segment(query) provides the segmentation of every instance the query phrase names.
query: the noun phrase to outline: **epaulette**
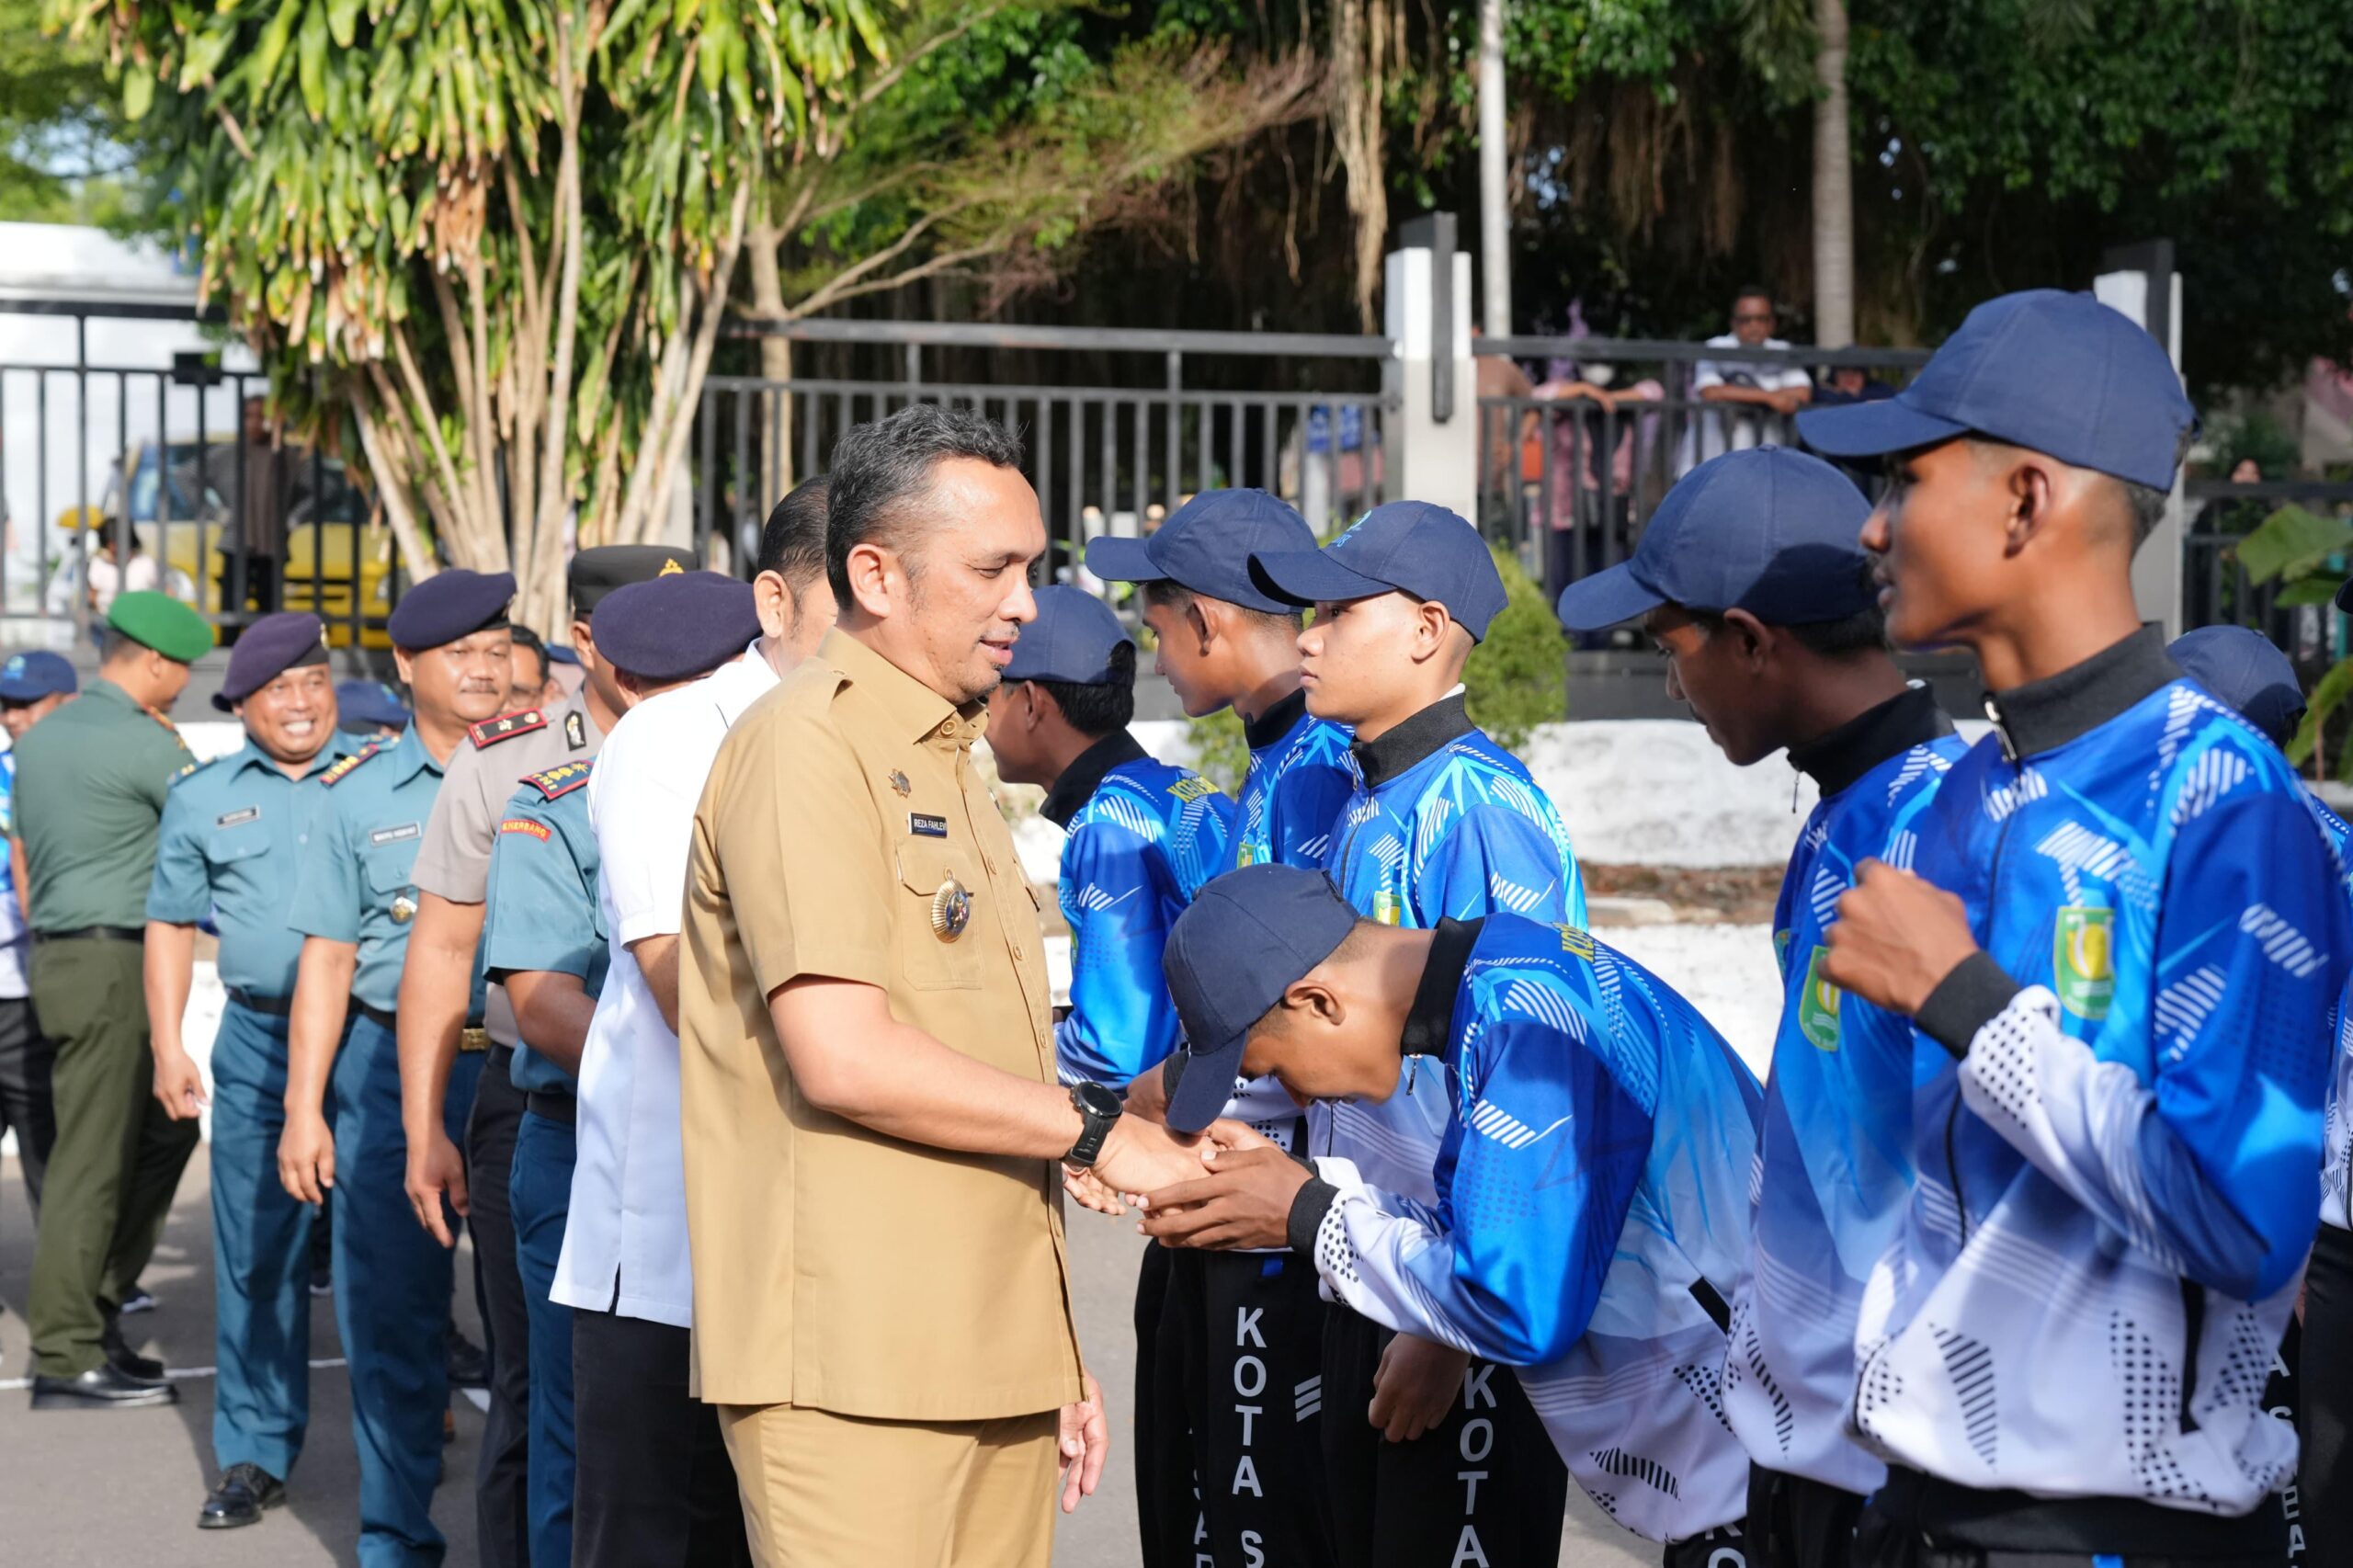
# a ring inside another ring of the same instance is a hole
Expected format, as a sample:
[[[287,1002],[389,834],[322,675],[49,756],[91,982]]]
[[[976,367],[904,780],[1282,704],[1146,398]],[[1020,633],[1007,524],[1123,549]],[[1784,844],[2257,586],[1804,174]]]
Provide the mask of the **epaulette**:
[[[333,787],[347,777],[360,766],[381,752],[384,748],[379,744],[372,743],[335,763],[321,776],[321,784],[325,787]]]
[[[191,761],[176,771],[170,781],[173,786],[201,771],[209,768],[221,759],[216,757],[209,759]]]
[[[594,763],[591,759],[568,763],[540,773],[525,776],[520,782],[537,789],[547,801],[556,799],[587,785]]]
[[[469,727],[468,733],[475,748],[485,748],[500,742],[543,729],[549,722],[544,712],[538,709],[527,709],[479,722]]]

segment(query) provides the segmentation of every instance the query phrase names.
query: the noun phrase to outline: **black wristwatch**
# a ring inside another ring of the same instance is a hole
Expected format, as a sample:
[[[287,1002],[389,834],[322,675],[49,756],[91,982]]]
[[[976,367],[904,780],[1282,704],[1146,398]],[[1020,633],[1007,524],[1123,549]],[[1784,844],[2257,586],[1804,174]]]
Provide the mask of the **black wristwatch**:
[[[1071,1103],[1084,1119],[1084,1127],[1076,1142],[1063,1160],[1065,1165],[1082,1169],[1091,1167],[1099,1155],[1114,1123],[1123,1114],[1124,1105],[1120,1093],[1103,1084],[1088,1081],[1074,1085],[1070,1091]]]

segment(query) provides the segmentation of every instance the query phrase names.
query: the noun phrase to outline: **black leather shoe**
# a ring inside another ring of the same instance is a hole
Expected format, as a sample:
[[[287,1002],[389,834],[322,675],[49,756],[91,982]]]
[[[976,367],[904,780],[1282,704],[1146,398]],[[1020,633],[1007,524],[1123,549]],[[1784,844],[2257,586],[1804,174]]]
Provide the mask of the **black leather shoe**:
[[[250,1462],[231,1466],[204,1501],[197,1522],[200,1529],[227,1529],[259,1523],[264,1510],[281,1505],[286,1497],[283,1483]]]
[[[489,1382],[489,1361],[485,1351],[469,1340],[452,1325],[447,1333],[446,1359],[448,1380],[455,1388],[486,1390]]]
[[[31,1392],[32,1410],[79,1408],[93,1409],[118,1409],[176,1404],[179,1401],[176,1387],[167,1382],[150,1382],[130,1377],[109,1362],[71,1378],[35,1375]]]
[[[108,1363],[131,1380],[153,1384],[163,1384],[166,1380],[165,1364],[159,1360],[132,1351],[121,1335],[119,1325],[109,1323],[102,1341],[102,1348]]]

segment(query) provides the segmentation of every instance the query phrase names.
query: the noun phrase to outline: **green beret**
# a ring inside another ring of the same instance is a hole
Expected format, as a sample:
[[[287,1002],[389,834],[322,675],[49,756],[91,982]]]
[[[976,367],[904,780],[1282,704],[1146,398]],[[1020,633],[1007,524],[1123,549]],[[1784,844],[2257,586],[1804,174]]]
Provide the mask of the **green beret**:
[[[216,638],[213,627],[197,610],[167,594],[153,591],[131,591],[117,594],[106,617],[110,629],[178,663],[190,664],[214,648]]]

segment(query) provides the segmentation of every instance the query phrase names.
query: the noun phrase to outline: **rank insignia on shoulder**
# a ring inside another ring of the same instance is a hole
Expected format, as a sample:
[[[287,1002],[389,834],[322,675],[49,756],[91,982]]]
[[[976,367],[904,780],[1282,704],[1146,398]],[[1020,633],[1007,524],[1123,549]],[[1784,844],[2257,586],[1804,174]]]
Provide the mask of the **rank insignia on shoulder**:
[[[524,777],[521,782],[535,789],[547,800],[554,800],[585,786],[589,780],[593,767],[593,759],[565,764],[542,772]]]
[[[546,727],[549,720],[540,709],[527,709],[482,722],[469,727],[468,734],[478,750],[523,734],[534,733]]]
[[[349,776],[352,772],[382,750],[381,744],[371,743],[330,767],[321,777],[323,786],[332,787]]]
[[[525,835],[542,842],[548,842],[551,835],[551,829],[545,824],[525,818],[509,818],[501,822],[498,832],[502,835]]]

